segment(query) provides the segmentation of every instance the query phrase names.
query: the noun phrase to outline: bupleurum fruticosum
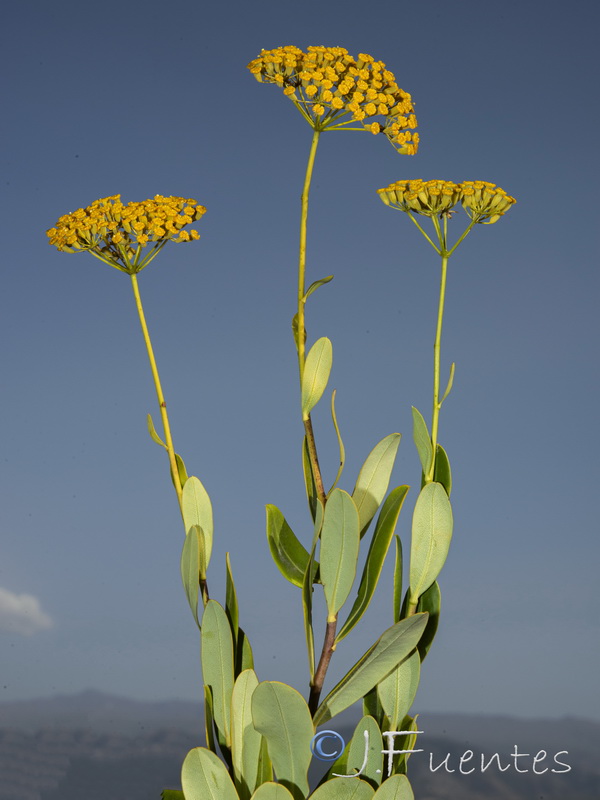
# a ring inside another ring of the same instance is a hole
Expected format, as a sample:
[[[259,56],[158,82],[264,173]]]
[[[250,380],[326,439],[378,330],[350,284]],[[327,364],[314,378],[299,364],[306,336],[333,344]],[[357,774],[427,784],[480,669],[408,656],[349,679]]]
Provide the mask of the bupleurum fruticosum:
[[[193,199],[156,195],[154,199],[123,204],[118,195],[96,200],[90,206],[60,217],[55,227],[48,230],[49,243],[66,252],[86,251],[108,264],[129,274],[135,274],[148,265],[168,241],[179,242],[199,240],[199,233],[195,230],[182,230],[185,226],[200,219],[207,210]],[[143,251],[148,245],[149,250],[142,259]]]
[[[366,54],[360,54],[356,60],[342,47],[309,46],[307,54],[293,45],[269,50],[262,50],[260,55],[247,66],[259,82],[273,83],[280,86],[315,130],[367,130],[374,134],[383,133],[401,154],[416,154],[420,135],[411,132],[417,127],[411,96],[398,87],[393,73],[381,62]],[[362,128],[350,127],[353,122],[361,122]],[[376,116],[384,117],[382,122],[375,120]]]

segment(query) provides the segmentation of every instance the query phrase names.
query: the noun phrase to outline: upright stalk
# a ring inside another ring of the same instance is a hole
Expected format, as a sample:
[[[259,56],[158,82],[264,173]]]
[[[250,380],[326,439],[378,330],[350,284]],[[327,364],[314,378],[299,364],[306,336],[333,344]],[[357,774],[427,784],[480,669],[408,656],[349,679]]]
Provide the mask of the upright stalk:
[[[154,354],[140,296],[136,273],[130,273],[132,286],[137,310],[148,355],[159,406],[170,465],[180,510],[182,509],[182,488],[176,461],[174,449],[167,412],[166,405]]]
[[[442,256],[440,289],[436,330],[434,345],[434,367],[433,390],[433,406],[432,415],[431,436],[433,452],[431,463],[428,473],[425,477],[426,484],[433,481],[434,476],[436,451],[439,421],[439,414],[441,406],[440,397],[440,354],[442,330],[445,296],[447,272],[448,256],[444,245],[440,242],[443,247],[442,252]]]
[[[296,330],[299,373],[301,388],[303,378],[306,358],[305,295],[306,249],[307,227],[309,196],[313,170],[320,134],[320,130],[313,130],[313,134],[301,199],[301,210],[298,275]],[[325,504],[326,496],[319,464],[314,434],[310,414],[304,423],[309,455],[318,498]]]

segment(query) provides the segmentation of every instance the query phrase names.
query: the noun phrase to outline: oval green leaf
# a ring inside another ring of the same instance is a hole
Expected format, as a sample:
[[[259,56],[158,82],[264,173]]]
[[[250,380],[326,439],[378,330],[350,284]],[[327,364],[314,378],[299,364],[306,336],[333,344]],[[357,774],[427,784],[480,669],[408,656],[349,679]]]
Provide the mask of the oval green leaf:
[[[298,587],[302,587],[305,573],[308,565],[309,553],[299,541],[289,526],[282,513],[276,506],[268,504],[266,508],[266,530],[270,551],[274,561],[283,576],[290,582]]]
[[[393,489],[381,509],[365,563],[356,599],[346,621],[336,638],[336,643],[342,640],[358,622],[368,607],[375,591],[404,500],[409,489],[408,485]]]
[[[326,503],[321,537],[320,560],[320,577],[323,584],[328,610],[328,619],[332,620],[345,602],[352,588],[356,572],[360,544],[358,512],[350,495],[341,489],[334,489]]]
[[[413,515],[410,562],[410,602],[416,604],[417,600],[431,585],[440,573],[447,556],[452,534],[453,520],[450,502],[443,486],[435,481],[424,486],[418,497]]]
[[[256,791],[252,796],[251,800],[293,800],[293,796],[283,785],[272,782],[267,782],[260,785]]]
[[[315,790],[310,796],[310,800],[371,800],[374,794],[374,789],[366,782],[358,778],[334,778],[324,783]]]
[[[381,782],[383,774],[383,742],[381,732],[377,723],[372,716],[365,715],[357,725],[347,748],[347,755],[344,767],[344,773],[334,770],[333,775],[337,777],[350,777],[358,775],[376,789]]]
[[[233,642],[230,625],[225,611],[220,604],[213,600],[209,600],[205,608],[202,619],[201,634],[201,659],[204,684],[210,687],[212,694],[214,720],[217,728],[221,733],[228,747],[231,745],[230,732],[230,720],[231,698],[234,681],[234,657]]]
[[[452,478],[450,465],[448,457],[443,447],[439,443],[436,447],[436,457],[434,471],[434,480],[443,485],[449,497],[451,496],[452,482]]]
[[[192,525],[187,532],[182,552],[180,563],[181,576],[186,595],[196,623],[200,629],[198,614],[199,582],[201,576],[206,577],[206,560],[204,554],[204,538],[201,528],[196,525]]]
[[[375,793],[373,800],[414,800],[414,795],[407,776],[399,773],[388,778]]]
[[[360,529],[360,536],[363,537],[387,491],[396,455],[401,437],[397,432],[384,438],[374,447],[361,468],[352,496],[359,513]]]
[[[307,772],[312,757],[310,746],[315,731],[308,706],[302,696],[290,686],[279,682],[265,681],[257,686],[252,695],[252,716],[255,729],[265,737],[269,753],[278,782],[287,787],[296,800],[304,800],[309,790]]]
[[[201,481],[196,476],[191,476],[184,483],[182,497],[182,512],[186,533],[193,524],[200,526],[204,534],[206,564],[208,568],[212,551],[213,533],[213,517],[211,501]]]
[[[149,433],[154,442],[166,449],[168,449],[167,446],[157,433],[151,416],[150,414],[147,414],[147,425]]]
[[[234,782],[241,800],[248,800],[255,789],[257,784],[258,763],[261,749],[262,737],[255,729],[252,721],[251,700],[253,692],[258,684],[258,680],[254,671],[249,669],[239,675],[234,685],[231,702],[231,750]]]
[[[215,754],[204,748],[199,747],[191,750],[187,755],[183,763],[181,776],[183,792],[186,800],[239,800],[237,792],[224,764]]]
[[[321,337],[311,348],[306,358],[302,380],[301,403],[303,419],[307,420],[311,411],[321,398],[328,382],[332,364],[332,343],[327,337]]]
[[[332,280],[334,276],[331,275],[316,281],[311,284],[307,290],[304,296],[305,302],[311,294],[317,289],[321,286],[326,284]]]
[[[362,698],[403,660],[417,644],[424,630],[427,619],[427,614],[415,614],[408,618],[402,620],[386,630],[378,640],[363,656],[332,690],[322,702],[314,717],[315,727],[323,724]]]
[[[377,689],[379,700],[384,711],[390,720],[392,730],[398,730],[399,726],[412,705],[419,685],[421,659],[418,651],[416,648],[403,662],[378,684]]]

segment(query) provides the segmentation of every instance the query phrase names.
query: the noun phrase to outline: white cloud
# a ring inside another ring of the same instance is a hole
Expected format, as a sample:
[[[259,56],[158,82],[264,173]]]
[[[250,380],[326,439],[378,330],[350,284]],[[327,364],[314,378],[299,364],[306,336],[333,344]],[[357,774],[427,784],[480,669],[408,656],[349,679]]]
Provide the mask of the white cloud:
[[[53,627],[54,623],[50,616],[42,610],[38,599],[30,594],[16,594],[0,587],[0,630],[27,636],[46,629]]]

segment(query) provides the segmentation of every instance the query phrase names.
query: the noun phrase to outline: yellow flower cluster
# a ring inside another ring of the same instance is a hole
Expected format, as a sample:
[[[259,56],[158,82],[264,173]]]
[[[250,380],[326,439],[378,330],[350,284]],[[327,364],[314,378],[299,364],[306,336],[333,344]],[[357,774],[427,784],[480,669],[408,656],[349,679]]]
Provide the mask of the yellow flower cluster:
[[[342,47],[310,46],[307,53],[292,45],[269,50],[262,50],[259,57],[249,63],[248,68],[258,81],[273,83],[282,88],[285,95],[290,98],[315,130],[342,129],[353,121],[359,121],[364,129],[375,134],[383,132],[399,152],[406,154],[417,153],[419,136],[410,132],[418,126],[410,95],[398,87],[393,73],[381,62],[366,54],[359,54],[356,60]],[[376,116],[384,117],[382,123],[372,120]]]
[[[122,204],[120,194],[95,201],[90,206],[60,217],[55,227],[48,230],[49,243],[66,252],[87,251],[118,269],[130,273],[138,272],[147,265],[167,241],[181,242],[200,239],[197,230],[183,230],[184,226],[200,219],[207,210],[193,199],[157,195],[151,200]],[[142,251],[149,243],[153,247],[144,258],[140,259]]]
[[[449,181],[435,180],[426,181],[417,179],[399,181],[377,191],[381,199],[385,204],[407,212],[412,212],[431,217],[448,214],[457,203],[461,202],[473,222],[487,224],[495,222],[517,201],[495,184],[481,181],[473,182],[469,181],[458,184]]]

